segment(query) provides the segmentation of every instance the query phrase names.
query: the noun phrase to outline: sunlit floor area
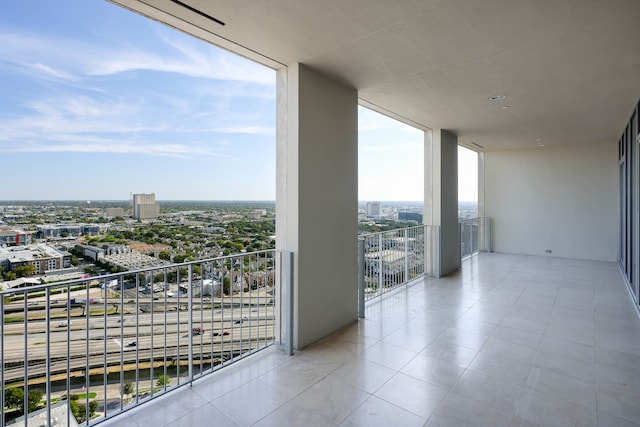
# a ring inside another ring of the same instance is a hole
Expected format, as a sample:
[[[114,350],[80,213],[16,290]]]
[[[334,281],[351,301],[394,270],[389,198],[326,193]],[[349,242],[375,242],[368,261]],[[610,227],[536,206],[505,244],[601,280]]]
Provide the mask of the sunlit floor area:
[[[110,426],[333,426],[555,426],[640,426],[640,322],[616,264],[553,258],[482,253],[466,260],[458,274],[438,280],[427,278],[368,304],[366,318],[289,357],[272,347],[223,370],[102,424]]]

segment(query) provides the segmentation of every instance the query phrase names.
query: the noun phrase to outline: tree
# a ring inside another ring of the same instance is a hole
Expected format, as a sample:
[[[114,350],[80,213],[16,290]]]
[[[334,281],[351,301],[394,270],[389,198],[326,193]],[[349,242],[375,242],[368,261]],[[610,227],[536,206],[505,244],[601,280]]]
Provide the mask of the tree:
[[[79,405],[78,400],[70,400],[69,405],[69,407],[73,415],[78,423],[83,423],[86,419],[86,407],[84,404],[80,404]]]
[[[157,381],[157,385],[162,387],[170,384],[171,380],[170,376],[166,375],[159,375]]]
[[[231,291],[231,281],[229,277],[224,277],[223,280],[223,290],[224,294],[229,295],[230,295]]]
[[[93,400],[89,402],[89,413],[90,417],[93,417],[97,411],[99,407],[99,405],[97,401],[95,400]]]
[[[183,263],[187,257],[187,255],[183,254],[178,254],[173,257],[173,262],[176,263]]]
[[[29,276],[33,275],[36,271],[36,267],[35,266],[31,264],[26,264],[28,265],[23,265],[16,267],[15,272],[16,276],[20,278],[21,277]]]
[[[32,412],[36,410],[40,405],[44,394],[41,390],[35,389],[31,390],[29,390],[28,402],[28,406],[29,412]]]
[[[134,394],[134,387],[132,381],[125,381],[122,388],[122,394],[126,396],[131,395],[133,392]]]
[[[23,412],[24,404],[24,390],[21,388],[10,388],[5,393],[5,405],[10,408],[18,409]],[[28,412],[32,412],[36,410],[40,405],[43,396],[43,392],[37,389],[29,390],[28,401]]]
[[[16,279],[16,275],[15,272],[11,271],[5,271],[7,272],[3,272],[3,274],[4,280],[9,281]]]
[[[5,405],[10,408],[19,409],[23,408],[24,398],[24,392],[22,388],[11,388],[5,391]]]
[[[162,260],[166,260],[169,261],[171,257],[169,252],[167,251],[160,251],[158,255],[158,258]]]

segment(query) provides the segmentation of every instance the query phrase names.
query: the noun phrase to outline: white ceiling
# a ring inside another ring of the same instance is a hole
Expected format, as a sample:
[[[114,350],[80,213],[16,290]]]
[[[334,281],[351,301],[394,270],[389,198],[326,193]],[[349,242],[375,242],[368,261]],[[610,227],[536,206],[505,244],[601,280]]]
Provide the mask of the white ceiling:
[[[546,145],[617,141],[640,95],[640,0],[180,0],[192,7],[225,22],[222,26],[169,0],[114,0],[128,7],[274,67],[300,62],[357,88],[362,101],[426,127],[453,130],[466,145],[479,144],[489,150],[536,147],[536,138],[542,138]],[[504,101],[489,101],[492,95],[505,95]]]

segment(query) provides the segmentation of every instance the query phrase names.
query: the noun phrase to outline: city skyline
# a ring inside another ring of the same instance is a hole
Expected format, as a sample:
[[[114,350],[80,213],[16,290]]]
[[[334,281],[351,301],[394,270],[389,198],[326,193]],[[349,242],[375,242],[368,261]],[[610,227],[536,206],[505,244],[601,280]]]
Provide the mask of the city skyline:
[[[275,126],[276,102],[275,71],[104,1],[74,0],[63,3],[47,0],[32,8],[31,1],[7,1],[0,21],[0,78],[4,82],[0,116],[0,153],[3,159],[3,171],[13,184],[0,191],[0,200],[120,200],[130,193],[156,192],[160,200],[275,200]],[[418,201],[423,199],[422,131],[359,106],[359,200]]]

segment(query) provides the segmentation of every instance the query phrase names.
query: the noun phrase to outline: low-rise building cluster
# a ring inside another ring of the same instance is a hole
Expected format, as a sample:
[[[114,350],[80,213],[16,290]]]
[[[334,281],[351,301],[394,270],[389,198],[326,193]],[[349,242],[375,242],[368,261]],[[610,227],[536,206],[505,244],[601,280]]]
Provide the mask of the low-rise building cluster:
[[[15,246],[9,247],[0,247],[0,267],[5,271],[15,271],[19,266],[33,265],[35,268],[35,274],[43,274],[50,270],[57,270],[71,267],[71,254],[67,252],[47,244],[39,243],[39,244]]]

